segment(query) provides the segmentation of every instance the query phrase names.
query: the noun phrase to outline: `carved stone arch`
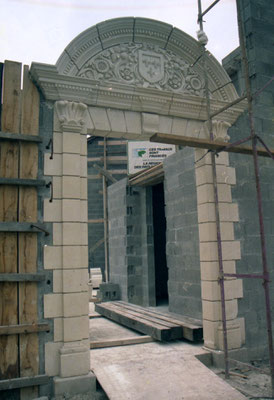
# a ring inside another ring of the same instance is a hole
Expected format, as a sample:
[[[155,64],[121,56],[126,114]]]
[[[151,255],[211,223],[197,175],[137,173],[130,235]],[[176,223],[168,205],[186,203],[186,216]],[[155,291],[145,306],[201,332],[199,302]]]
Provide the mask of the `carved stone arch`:
[[[96,73],[96,64],[101,60],[102,73],[97,72],[97,79],[105,82],[117,82],[125,84],[166,90],[181,94],[184,92],[188,94],[201,95],[204,72],[200,57],[201,51],[199,42],[184,32],[165,23],[159,21],[143,18],[124,17],[105,21],[90,28],[77,36],[66,48],[59,58],[56,64],[57,69],[60,74],[73,77],[80,76],[86,78],[85,72],[94,68]],[[221,65],[208,51],[206,57],[206,63],[209,82],[209,88],[212,98],[228,102],[234,100],[238,97],[236,91],[227,74]],[[159,64],[164,64],[154,84],[148,79],[140,79],[137,66],[142,62],[141,57],[149,57],[149,51],[154,58],[150,62],[157,62],[157,56]],[[124,49],[124,57],[128,52],[128,59],[121,63],[128,68],[127,73],[135,75],[132,80],[123,79],[118,73],[113,77],[103,73],[110,65],[114,70],[120,62],[115,62],[114,58],[123,55],[122,45]],[[185,79],[182,90],[176,89],[176,78],[179,86],[181,78]],[[92,79],[96,79],[96,74],[90,73]],[[169,67],[173,70],[170,75],[167,71]],[[172,81],[169,86],[164,79]],[[165,75],[162,80],[160,75]]]

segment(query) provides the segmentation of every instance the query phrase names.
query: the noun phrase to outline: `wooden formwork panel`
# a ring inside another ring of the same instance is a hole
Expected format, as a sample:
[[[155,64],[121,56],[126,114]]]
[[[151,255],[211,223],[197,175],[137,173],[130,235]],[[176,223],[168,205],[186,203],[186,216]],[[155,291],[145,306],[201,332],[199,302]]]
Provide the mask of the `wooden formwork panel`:
[[[4,65],[2,110],[1,115],[1,131],[8,134],[17,134],[38,135],[39,123],[39,95],[36,88],[29,78],[28,67],[24,65],[23,74],[23,90],[21,86],[22,64],[6,61]],[[24,333],[22,334],[8,334],[0,336],[0,380],[34,376],[38,375],[39,369],[39,344],[38,333]],[[8,282],[0,282],[0,326],[9,326],[37,324],[38,320],[37,303],[38,305],[37,282],[27,281],[12,281]],[[23,232],[0,232],[0,274],[35,274],[37,270],[37,233]],[[30,142],[23,142],[12,140],[2,140],[0,146],[0,178],[37,179],[38,171],[38,144]],[[36,186],[7,185],[0,185],[0,222],[32,223],[37,222],[37,190]],[[20,400],[38,398],[38,386],[20,388]]]

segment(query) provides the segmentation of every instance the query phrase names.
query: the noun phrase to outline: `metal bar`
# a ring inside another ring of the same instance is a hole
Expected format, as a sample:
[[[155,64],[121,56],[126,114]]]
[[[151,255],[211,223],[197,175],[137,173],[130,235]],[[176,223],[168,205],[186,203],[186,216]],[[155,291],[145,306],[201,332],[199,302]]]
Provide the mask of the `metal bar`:
[[[7,390],[15,389],[18,388],[36,386],[45,385],[49,383],[50,382],[50,378],[46,375],[37,375],[37,376],[18,378],[11,379],[5,380],[1,380],[0,383],[0,391]]]
[[[35,142],[39,143],[43,142],[43,139],[41,137],[33,135],[29,135],[14,133],[9,133],[0,131],[0,139],[5,140],[13,140],[20,141]]]
[[[109,280],[109,267],[108,246],[108,207],[107,186],[107,180],[106,175],[103,175],[102,180],[103,178],[103,198],[104,220],[104,246],[105,264],[103,281],[108,282]],[[104,170],[107,171],[107,140],[104,136],[103,160],[104,164]]]
[[[257,136],[257,138],[260,142],[265,148],[271,158],[274,160],[274,154],[271,153],[271,149],[269,149],[269,148],[261,138],[257,135],[256,138]],[[258,154],[258,150],[257,148],[257,152]]]
[[[216,141],[213,142],[207,139],[202,139],[184,136],[174,135],[169,134],[155,133],[150,139],[150,141],[171,144],[179,145],[197,148],[209,149],[218,153],[219,152],[224,151],[241,154],[252,155],[253,151],[251,146],[242,146],[237,143],[244,142],[248,140],[247,138],[230,144],[226,142]],[[264,148],[258,148],[257,152],[259,156],[266,157],[274,156],[274,149],[269,149],[270,155]]]
[[[44,186],[46,185],[46,181],[45,180],[37,179],[26,179],[8,178],[0,178],[0,185],[7,185],[26,186]]]
[[[246,99],[246,97],[248,96],[244,95],[235,100],[229,103],[223,107],[216,111],[210,114],[210,117],[213,118],[219,114],[225,111],[229,108],[232,107],[232,106],[237,104],[245,99]]]
[[[215,155],[211,153],[212,172],[213,178],[214,197],[215,209],[216,224],[217,240],[218,258],[219,264],[219,279],[221,299],[221,305],[223,333],[224,358],[225,366],[225,378],[228,379],[229,377],[228,352],[227,330],[226,317],[225,297],[224,286],[224,276],[223,278],[224,270],[223,266],[222,245],[221,232],[220,221],[219,204],[217,184],[217,175]],[[205,86],[206,104],[206,108],[209,125],[210,140],[213,142],[214,138],[213,132],[212,117],[210,106],[211,106],[210,102],[208,82],[208,77],[205,62],[206,64],[206,60],[205,56],[206,52],[205,45],[201,45],[201,49],[203,56],[203,63]],[[203,15],[201,11],[201,0],[198,0],[199,15]],[[199,21],[200,25],[200,29],[203,30],[203,23],[201,17]]]
[[[230,273],[223,273],[224,277],[229,277],[244,278],[248,278],[261,279],[265,279],[265,276],[264,275],[246,274]]]
[[[205,15],[219,2],[221,1],[219,0],[215,0],[205,11],[200,14],[199,13],[198,21],[199,23],[200,18],[201,18]]]
[[[34,224],[25,222],[21,223],[17,222],[1,222],[0,225],[0,232],[34,232],[36,231],[32,228],[35,228],[44,232],[48,234],[50,233],[46,231],[45,226],[44,224],[38,223]]]
[[[8,335],[21,334],[33,333],[44,332],[49,332],[50,330],[50,325],[47,323],[39,323],[35,324],[28,324],[12,325],[8,325],[0,326],[0,336]]]
[[[1,273],[0,276],[0,282],[36,282],[45,280],[45,274],[41,273],[32,274],[30,273]]]
[[[256,92],[255,93],[253,96],[253,98],[257,97],[258,96],[274,81],[274,75],[265,85]]]
[[[244,33],[243,22],[241,16],[241,11],[240,0],[236,0],[237,8],[237,16],[242,59],[248,104],[248,111],[250,130],[252,138],[253,156],[257,198],[260,229],[261,254],[262,256],[262,264],[263,274],[265,277],[263,284],[265,297],[266,313],[266,318],[268,339],[271,379],[272,395],[274,398],[274,358],[273,343],[272,324],[271,311],[269,287],[269,275],[266,252],[266,246],[263,215],[262,198],[257,151],[257,139],[255,131],[252,101],[252,96],[249,75],[248,62],[244,38]]]
[[[96,169],[109,180],[113,182],[117,182],[116,177],[115,179],[111,173],[107,171],[103,168],[96,164],[93,164],[93,167]]]

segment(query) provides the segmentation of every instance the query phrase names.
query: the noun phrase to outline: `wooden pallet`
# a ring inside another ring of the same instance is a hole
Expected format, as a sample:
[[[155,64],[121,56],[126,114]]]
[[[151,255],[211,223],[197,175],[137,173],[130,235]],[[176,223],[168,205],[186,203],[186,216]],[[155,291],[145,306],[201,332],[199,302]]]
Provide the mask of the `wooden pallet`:
[[[200,321],[187,317],[176,316],[176,319],[173,315],[163,314],[156,311],[120,301],[114,301],[95,304],[95,310],[103,316],[121,324],[127,327],[148,335],[157,340],[162,341],[167,341],[185,338],[192,341],[199,341],[203,339],[202,325]]]

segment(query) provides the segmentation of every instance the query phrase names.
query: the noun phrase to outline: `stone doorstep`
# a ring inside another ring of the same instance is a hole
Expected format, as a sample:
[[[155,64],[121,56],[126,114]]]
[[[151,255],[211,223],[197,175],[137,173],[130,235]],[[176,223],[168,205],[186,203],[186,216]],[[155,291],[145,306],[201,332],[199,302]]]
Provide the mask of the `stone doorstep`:
[[[96,379],[95,375],[90,371],[87,375],[77,376],[67,378],[53,377],[54,385],[54,395],[57,396],[61,395],[70,396],[87,393],[96,393]]]

